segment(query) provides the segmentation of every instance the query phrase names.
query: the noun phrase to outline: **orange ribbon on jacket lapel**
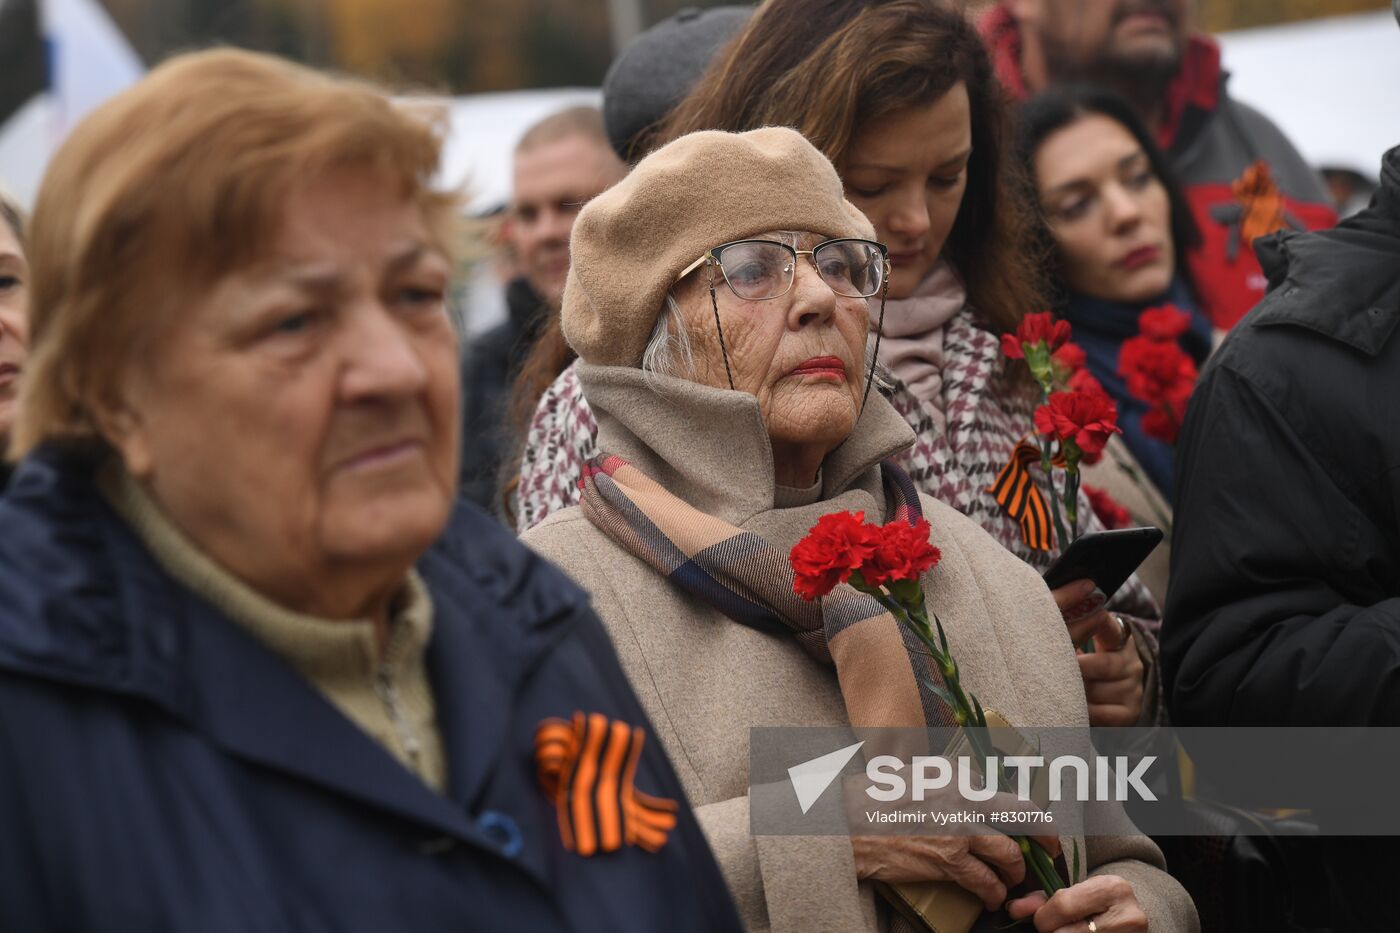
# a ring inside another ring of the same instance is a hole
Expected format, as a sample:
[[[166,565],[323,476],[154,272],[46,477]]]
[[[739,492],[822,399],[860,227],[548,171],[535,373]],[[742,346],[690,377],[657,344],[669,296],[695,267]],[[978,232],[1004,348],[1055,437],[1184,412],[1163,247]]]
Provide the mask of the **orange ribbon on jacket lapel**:
[[[1272,175],[1267,162],[1262,157],[1246,168],[1239,178],[1231,183],[1232,194],[1243,209],[1240,225],[1240,234],[1246,249],[1251,249],[1255,240],[1289,226],[1285,213],[1285,207],[1282,194]]]
[[[1042,453],[1039,447],[1024,439],[1018,443],[1006,465],[1001,470],[992,486],[988,488],[1000,506],[1014,519],[1018,521],[1023,541],[1031,548],[1048,552],[1053,550],[1052,516],[1043,496],[1031,473],[1030,466],[1041,462]]]
[[[634,781],[645,738],[643,730],[595,713],[575,712],[572,722],[553,718],[541,722],[535,734],[537,776],[543,790],[555,804],[564,847],[584,857],[617,850],[625,843],[654,853],[663,847],[677,819],[677,802],[644,794],[635,788]]]

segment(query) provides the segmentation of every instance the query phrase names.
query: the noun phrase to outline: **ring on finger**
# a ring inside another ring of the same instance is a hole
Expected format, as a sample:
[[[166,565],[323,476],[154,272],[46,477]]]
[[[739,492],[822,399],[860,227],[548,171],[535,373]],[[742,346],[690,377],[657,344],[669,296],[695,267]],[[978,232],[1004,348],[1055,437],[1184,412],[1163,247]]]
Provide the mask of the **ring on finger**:
[[[1117,624],[1119,631],[1119,640],[1116,646],[1111,650],[1116,651],[1122,650],[1132,638],[1132,630],[1122,616],[1114,612],[1111,616]]]

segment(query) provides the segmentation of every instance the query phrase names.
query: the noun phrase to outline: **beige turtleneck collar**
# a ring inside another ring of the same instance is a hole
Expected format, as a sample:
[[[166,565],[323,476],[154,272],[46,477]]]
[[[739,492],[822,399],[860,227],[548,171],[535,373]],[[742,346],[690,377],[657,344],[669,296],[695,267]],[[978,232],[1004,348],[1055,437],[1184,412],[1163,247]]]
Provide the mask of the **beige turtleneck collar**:
[[[114,460],[100,470],[97,482],[105,497],[172,577],[206,600],[292,666],[346,716],[438,792],[446,787],[446,759],[437,725],[433,695],[427,678],[424,654],[434,624],[431,596],[416,570],[411,570],[395,603],[382,656],[372,619],[332,620],[294,612],[271,601],[208,557],[175,525],[141,485]]]
[[[748,393],[706,386],[683,379],[649,374],[632,367],[607,367],[581,363],[577,370],[582,390],[598,422],[598,449],[623,458],[683,500],[703,512],[740,527],[760,512],[829,500],[854,487],[868,489],[883,503],[878,462],[913,445],[913,430],[878,391],[872,391],[851,435],[825,458],[820,468],[818,492],[777,487],[772,446],[756,397]]]
[[[820,500],[822,492],[823,484],[819,469],[818,475],[814,483],[808,487],[802,488],[776,485],[774,495],[774,507],[778,509],[793,508],[812,504]]]

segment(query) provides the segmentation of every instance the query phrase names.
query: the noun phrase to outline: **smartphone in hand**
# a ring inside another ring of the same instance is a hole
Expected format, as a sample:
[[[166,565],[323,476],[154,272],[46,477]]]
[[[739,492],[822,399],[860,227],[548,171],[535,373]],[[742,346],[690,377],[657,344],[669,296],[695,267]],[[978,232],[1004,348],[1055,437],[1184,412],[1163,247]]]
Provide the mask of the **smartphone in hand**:
[[[1074,541],[1060,556],[1044,574],[1045,583],[1052,591],[1079,579],[1091,579],[1109,600],[1164,538],[1161,529],[1148,526],[1087,534]]]

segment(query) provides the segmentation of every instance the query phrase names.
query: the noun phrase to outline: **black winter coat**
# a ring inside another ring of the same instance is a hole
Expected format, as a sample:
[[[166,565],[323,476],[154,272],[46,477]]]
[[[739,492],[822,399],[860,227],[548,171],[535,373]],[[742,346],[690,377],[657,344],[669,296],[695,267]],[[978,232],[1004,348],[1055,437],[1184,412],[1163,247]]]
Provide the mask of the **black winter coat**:
[[[1181,725],[1400,725],[1400,334],[1400,151],[1399,147],[1385,156],[1381,187],[1370,208],[1325,233],[1282,233],[1259,243],[1257,251],[1270,281],[1270,293],[1230,335],[1204,372],[1181,433],[1169,602],[1160,642],[1171,719]]]
[[[90,468],[42,450],[21,465],[0,507],[0,929],[11,933],[47,931],[269,931],[709,931],[741,928],[720,874],[678,782],[583,592],[480,512],[461,505],[443,537],[418,563],[436,608],[426,659],[451,773],[446,795],[436,794],[341,714],[286,663],[197,596],[170,579],[93,487]],[[635,787],[680,802],[679,823],[656,855],[633,846],[585,858],[564,849],[557,812],[536,781],[533,740],[537,723],[593,711],[647,730]]]

